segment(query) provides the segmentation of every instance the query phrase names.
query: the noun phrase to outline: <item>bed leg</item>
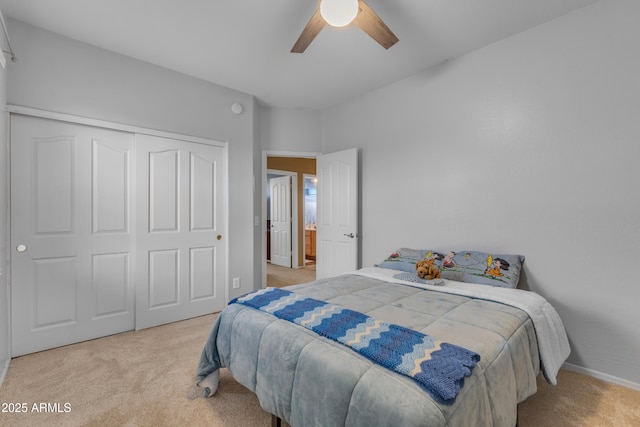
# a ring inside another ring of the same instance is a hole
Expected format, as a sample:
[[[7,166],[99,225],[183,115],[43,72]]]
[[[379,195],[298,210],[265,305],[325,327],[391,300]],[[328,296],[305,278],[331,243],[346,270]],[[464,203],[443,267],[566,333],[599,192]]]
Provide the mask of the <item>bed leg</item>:
[[[278,417],[272,414],[271,417],[271,427],[282,427],[282,420]]]

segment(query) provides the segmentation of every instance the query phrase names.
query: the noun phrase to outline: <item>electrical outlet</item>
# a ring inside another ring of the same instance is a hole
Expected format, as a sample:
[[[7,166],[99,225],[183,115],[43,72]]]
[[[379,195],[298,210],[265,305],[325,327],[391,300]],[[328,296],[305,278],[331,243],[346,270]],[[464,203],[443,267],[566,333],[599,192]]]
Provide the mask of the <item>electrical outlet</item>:
[[[232,285],[234,289],[236,289],[240,288],[240,279],[239,277],[235,277],[234,279],[233,277]]]

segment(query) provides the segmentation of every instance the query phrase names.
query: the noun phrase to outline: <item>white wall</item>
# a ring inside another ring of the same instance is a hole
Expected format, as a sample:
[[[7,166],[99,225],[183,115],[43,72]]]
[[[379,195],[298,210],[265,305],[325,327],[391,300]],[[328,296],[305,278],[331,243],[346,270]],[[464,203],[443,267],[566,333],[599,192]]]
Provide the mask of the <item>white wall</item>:
[[[266,107],[261,107],[259,112],[260,122],[260,136],[262,149],[270,151],[311,152],[320,152],[322,147],[322,116],[320,112],[315,110]]]
[[[229,142],[229,234],[229,277],[241,277],[241,289],[230,289],[232,297],[248,292],[254,288],[254,265],[250,261],[257,230],[253,225],[253,214],[260,215],[260,207],[254,207],[253,190],[255,123],[255,102],[252,96],[104,50],[13,20],[8,21],[12,44],[19,61],[8,68],[8,103],[86,117]],[[234,101],[244,105],[244,114],[234,115],[229,108]]]
[[[364,266],[374,265],[400,246],[440,249],[474,249],[525,255],[526,285],[552,302],[564,320],[573,350],[568,362],[603,375],[640,384],[640,285],[640,166],[640,56],[638,52],[640,3],[634,0],[605,0],[423,72],[324,112],[324,152],[358,146],[362,152],[362,245]]]
[[[8,284],[7,280],[8,270],[7,268],[8,220],[7,216],[8,204],[7,192],[8,186],[7,180],[8,176],[8,169],[6,168],[8,151],[7,134],[7,117],[5,107],[6,104],[7,74],[5,69],[0,68],[0,383],[1,383],[10,359],[9,346],[9,319]]]

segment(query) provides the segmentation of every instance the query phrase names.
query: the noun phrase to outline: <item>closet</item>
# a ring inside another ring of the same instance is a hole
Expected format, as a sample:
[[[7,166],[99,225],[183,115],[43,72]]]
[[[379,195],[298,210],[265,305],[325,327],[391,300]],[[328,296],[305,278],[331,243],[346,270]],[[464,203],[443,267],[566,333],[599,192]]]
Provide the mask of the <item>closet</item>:
[[[153,326],[221,310],[226,301],[226,175],[227,151],[225,143],[137,129],[89,120],[79,121],[12,113],[10,121],[11,156],[10,195],[12,357],[121,332]]]

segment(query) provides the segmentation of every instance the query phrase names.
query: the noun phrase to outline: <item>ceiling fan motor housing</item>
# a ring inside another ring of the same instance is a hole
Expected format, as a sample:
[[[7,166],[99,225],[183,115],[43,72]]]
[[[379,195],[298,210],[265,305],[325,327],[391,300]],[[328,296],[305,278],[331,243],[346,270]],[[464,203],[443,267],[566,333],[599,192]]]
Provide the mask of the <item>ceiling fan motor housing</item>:
[[[334,27],[343,27],[349,24],[354,20],[358,13],[359,8],[358,4],[358,0],[322,0],[320,4],[320,12],[323,19],[330,25]]]

